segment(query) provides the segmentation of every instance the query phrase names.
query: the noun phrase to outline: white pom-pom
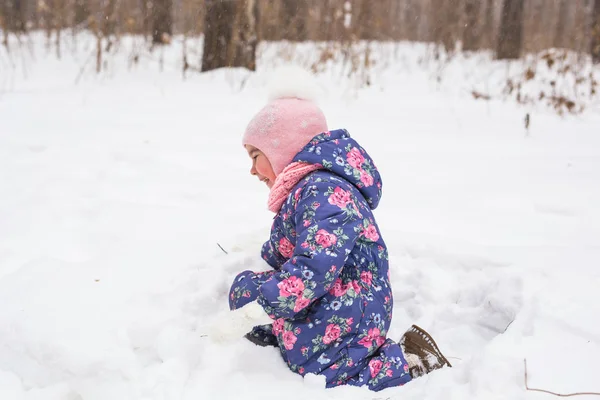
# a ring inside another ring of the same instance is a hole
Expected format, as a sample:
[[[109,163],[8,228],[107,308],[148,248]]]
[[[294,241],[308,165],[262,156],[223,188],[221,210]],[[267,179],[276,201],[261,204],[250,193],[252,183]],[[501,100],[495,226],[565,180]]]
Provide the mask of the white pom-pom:
[[[284,98],[296,98],[310,101],[317,102],[319,95],[319,87],[313,75],[308,71],[298,66],[292,65],[281,67],[276,70],[268,85],[268,101]]]

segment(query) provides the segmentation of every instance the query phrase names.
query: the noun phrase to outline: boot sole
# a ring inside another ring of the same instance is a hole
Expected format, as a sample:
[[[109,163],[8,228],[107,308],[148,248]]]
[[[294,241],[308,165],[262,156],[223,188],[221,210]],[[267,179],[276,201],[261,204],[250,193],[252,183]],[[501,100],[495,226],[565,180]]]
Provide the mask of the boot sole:
[[[406,332],[412,332],[416,334],[430,346],[434,351],[435,355],[441,363],[441,366],[447,365],[448,367],[452,367],[451,363],[447,359],[441,352],[435,341],[428,332],[416,325],[412,325],[410,329]]]

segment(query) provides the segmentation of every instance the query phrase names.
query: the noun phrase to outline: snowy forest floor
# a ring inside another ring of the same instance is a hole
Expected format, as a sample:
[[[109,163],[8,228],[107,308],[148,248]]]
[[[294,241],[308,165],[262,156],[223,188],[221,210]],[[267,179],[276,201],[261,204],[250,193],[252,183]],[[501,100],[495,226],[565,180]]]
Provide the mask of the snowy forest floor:
[[[230,347],[212,344],[205,327],[217,313],[227,307],[226,294],[233,276],[242,269],[265,269],[258,250],[268,234],[272,216],[266,209],[267,189],[249,174],[250,163],[239,141],[245,125],[265,101],[264,85],[276,61],[289,50],[262,47],[258,74],[236,69],[181,76],[181,42],[161,52],[142,53],[137,64],[129,65],[131,40],[108,58],[105,73],[93,74],[92,42],[65,42],[60,61],[39,35],[29,43],[0,55],[0,400],[337,399],[544,399],[550,395],[525,391],[523,359],[527,359],[530,386],[564,393],[600,390],[597,365],[600,353],[600,114],[594,102],[584,114],[561,118],[545,108],[516,106],[513,102],[475,101],[469,93],[474,84],[497,88],[494,72],[507,69],[485,58],[459,60],[444,68],[442,81],[434,79],[440,68],[424,63],[425,45],[394,45],[387,58],[371,69],[371,86],[362,87],[341,73],[350,67],[335,59],[321,66],[317,79],[323,90],[321,104],[332,128],[345,128],[371,153],[383,176],[385,196],[375,214],[390,251],[395,311],[390,337],[398,338],[413,322],[429,330],[454,366],[400,387],[377,393],[349,386],[325,391],[320,379],[303,379],[288,370],[275,349],[257,347],[242,339]],[[309,66],[317,45],[300,45],[290,58]],[[530,113],[530,129],[524,129],[525,113]]]

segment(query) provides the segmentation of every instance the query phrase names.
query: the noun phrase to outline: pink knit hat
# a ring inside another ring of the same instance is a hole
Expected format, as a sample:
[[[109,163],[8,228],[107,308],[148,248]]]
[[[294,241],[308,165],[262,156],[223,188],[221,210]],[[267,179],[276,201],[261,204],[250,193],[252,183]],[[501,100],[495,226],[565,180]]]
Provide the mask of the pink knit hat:
[[[310,92],[311,86],[315,84],[311,76],[296,67],[282,68],[271,84],[276,86],[271,88],[270,101],[266,106],[255,115],[248,125],[242,139],[243,145],[251,145],[262,151],[270,162],[275,174],[279,175],[284,169],[311,139],[319,134],[328,130],[325,116],[321,110],[311,99],[315,94]]]

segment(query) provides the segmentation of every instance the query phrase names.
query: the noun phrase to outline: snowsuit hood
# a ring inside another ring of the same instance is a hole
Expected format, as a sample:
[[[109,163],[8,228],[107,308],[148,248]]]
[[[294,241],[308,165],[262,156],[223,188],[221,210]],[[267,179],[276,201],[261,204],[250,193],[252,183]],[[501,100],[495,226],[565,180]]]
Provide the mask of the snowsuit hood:
[[[313,164],[319,164],[325,169],[346,180],[356,187],[366,200],[371,209],[376,209],[382,196],[382,179],[371,157],[350,135],[345,129],[341,129],[323,133],[313,138],[294,158],[292,162],[303,162]]]

